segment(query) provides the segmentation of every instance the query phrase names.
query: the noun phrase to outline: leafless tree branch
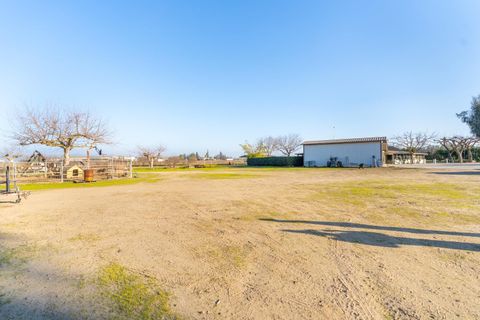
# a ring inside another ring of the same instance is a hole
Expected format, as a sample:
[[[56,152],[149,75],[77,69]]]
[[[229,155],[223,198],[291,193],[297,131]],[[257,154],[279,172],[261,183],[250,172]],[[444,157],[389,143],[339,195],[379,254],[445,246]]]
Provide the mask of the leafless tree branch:
[[[38,144],[53,147],[57,147],[62,149],[64,153],[64,159],[65,165],[69,163],[71,150],[77,148],[86,148],[91,149],[100,144],[109,143],[110,133],[105,122],[99,119],[94,117],[88,112],[81,112],[69,110],[55,106],[47,106],[43,108],[36,108],[26,107],[23,111],[19,113],[13,126],[13,134],[12,138],[21,146]]]

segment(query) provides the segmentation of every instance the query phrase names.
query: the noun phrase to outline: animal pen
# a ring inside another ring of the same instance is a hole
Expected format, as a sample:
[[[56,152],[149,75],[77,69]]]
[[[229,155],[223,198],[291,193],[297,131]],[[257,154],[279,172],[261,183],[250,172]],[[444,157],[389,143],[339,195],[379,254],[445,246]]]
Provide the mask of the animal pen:
[[[7,162],[4,166],[2,170],[3,174],[0,174],[0,184],[4,185],[4,189],[0,189],[0,194],[2,197],[0,200],[0,202],[13,202],[17,203],[21,202],[22,198],[27,198],[29,192],[22,192],[19,187],[17,183],[16,165],[12,162]]]
[[[85,177],[87,176],[86,172],[92,172],[94,181],[122,178],[132,178],[132,163],[130,159],[107,157],[93,157],[88,160],[85,158],[72,158],[68,164],[64,164],[63,159],[48,159],[41,157],[32,157],[26,161],[4,162],[0,164],[0,180],[4,180],[7,167],[15,168],[14,172],[9,173],[15,174],[16,180],[19,184],[26,183],[73,182],[83,182]]]

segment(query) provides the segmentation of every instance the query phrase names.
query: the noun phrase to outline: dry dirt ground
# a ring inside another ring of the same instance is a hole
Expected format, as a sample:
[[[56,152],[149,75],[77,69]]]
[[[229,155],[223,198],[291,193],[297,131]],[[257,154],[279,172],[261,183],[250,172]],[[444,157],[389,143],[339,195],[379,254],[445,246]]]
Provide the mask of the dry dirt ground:
[[[92,319],[115,318],[248,319],[480,319],[480,171],[444,171],[408,169],[303,169],[245,169],[181,171],[149,173],[161,177],[157,182],[110,187],[37,191],[19,205],[0,203],[0,319]],[[155,282],[154,296],[167,292],[168,313],[156,317],[144,300],[153,299],[147,292]],[[113,282],[106,285],[102,281],[112,264],[128,274],[109,278]]]

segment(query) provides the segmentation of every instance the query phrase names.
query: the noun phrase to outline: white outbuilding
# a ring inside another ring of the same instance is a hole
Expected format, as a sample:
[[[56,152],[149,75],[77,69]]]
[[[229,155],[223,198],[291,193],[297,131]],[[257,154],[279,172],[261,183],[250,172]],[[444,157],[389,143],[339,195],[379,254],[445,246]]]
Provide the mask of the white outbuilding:
[[[386,153],[388,150],[387,137],[370,137],[368,138],[336,139],[330,140],[304,141],[303,146],[304,166],[309,167],[341,166],[348,167],[356,167],[360,166],[371,167],[377,167],[385,165]]]

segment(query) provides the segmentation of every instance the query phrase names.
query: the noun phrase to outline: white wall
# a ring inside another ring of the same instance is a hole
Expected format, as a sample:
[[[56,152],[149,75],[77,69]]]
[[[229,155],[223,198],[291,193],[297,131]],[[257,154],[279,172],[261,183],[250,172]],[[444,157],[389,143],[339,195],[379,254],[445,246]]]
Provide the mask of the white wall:
[[[381,142],[373,142],[371,143],[354,143],[336,144],[314,145],[304,145],[304,165],[308,166],[309,161],[315,161],[315,166],[326,166],[331,157],[336,157],[342,162],[344,166],[351,165],[357,165],[362,163],[366,166],[372,166],[372,156],[374,156],[378,162],[382,160]]]

